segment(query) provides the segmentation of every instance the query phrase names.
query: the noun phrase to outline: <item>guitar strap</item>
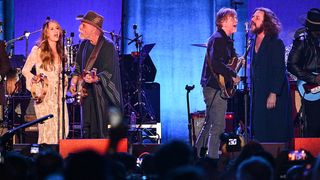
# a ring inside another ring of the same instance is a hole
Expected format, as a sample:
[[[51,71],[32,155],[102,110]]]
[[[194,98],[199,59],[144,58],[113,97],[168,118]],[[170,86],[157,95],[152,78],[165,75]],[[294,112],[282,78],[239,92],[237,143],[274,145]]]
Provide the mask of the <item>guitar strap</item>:
[[[92,52],[89,57],[85,67],[85,71],[87,71],[91,69],[92,69],[93,66],[97,58],[97,56],[103,44],[103,35],[100,35],[98,39],[97,45],[94,48]],[[89,44],[86,44],[85,50],[87,49],[87,45]]]

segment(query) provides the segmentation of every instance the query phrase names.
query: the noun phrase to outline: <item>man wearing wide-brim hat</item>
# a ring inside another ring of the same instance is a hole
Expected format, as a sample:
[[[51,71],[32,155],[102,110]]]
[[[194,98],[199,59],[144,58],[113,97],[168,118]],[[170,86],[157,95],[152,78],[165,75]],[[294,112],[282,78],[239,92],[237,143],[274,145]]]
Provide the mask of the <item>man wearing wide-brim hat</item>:
[[[320,19],[320,9],[316,8],[313,8],[308,11],[307,15],[304,19],[305,30],[298,32],[295,39],[293,42],[293,45],[288,57],[288,71],[294,75],[298,77],[298,88],[301,87],[299,91],[302,98],[302,115],[301,122],[303,127],[303,137],[320,137],[320,123],[319,119],[320,115],[320,92],[314,93],[310,93],[302,87],[302,84],[311,84],[315,86],[315,87],[320,86]]]
[[[80,45],[76,58],[76,69],[72,77],[70,85],[70,92],[74,95],[78,95],[79,103],[82,105],[81,112],[83,138],[107,138],[107,127],[109,119],[107,110],[114,107],[121,109],[122,105],[121,84],[119,64],[118,55],[113,43],[110,39],[106,39],[103,35],[103,28],[102,28],[104,19],[103,16],[93,11],[89,11],[83,16],[78,16],[76,19],[80,21],[79,32],[79,37],[83,40]]]

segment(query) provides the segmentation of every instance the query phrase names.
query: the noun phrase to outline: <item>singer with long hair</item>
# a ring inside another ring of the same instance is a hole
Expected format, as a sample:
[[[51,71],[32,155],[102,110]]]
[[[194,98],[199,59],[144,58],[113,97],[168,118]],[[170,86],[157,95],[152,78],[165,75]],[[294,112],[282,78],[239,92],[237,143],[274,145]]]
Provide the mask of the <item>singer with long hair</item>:
[[[38,41],[36,46],[33,47],[22,70],[22,74],[26,77],[26,84],[27,88],[32,94],[34,98],[34,105],[37,118],[39,118],[49,114],[54,114],[53,118],[38,125],[39,136],[38,137],[38,143],[57,144],[59,140],[67,137],[69,128],[68,125],[68,116],[66,103],[65,106],[65,119],[63,125],[62,114],[62,99],[63,89],[68,89],[62,87],[62,59],[63,55],[62,34],[62,29],[58,22],[54,20],[48,20],[43,24],[41,36]],[[30,72],[35,65],[36,74]]]
[[[254,35],[254,42],[251,48],[250,54],[251,68],[251,118],[253,138],[261,142],[288,142],[291,138],[293,134],[293,125],[291,117],[291,99],[288,79],[286,75],[285,58],[285,48],[283,42],[279,37],[279,35],[281,28],[281,24],[274,12],[267,8],[256,8],[251,19],[251,31]]]

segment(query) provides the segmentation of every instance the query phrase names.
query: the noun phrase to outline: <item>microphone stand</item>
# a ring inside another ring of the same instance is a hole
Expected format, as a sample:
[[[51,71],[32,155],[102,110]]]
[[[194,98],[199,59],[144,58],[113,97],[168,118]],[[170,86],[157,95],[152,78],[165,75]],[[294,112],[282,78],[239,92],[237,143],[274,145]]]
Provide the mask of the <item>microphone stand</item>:
[[[118,55],[122,55],[119,53],[121,53],[121,49],[119,43],[121,39],[124,40],[128,40],[131,41],[127,44],[129,45],[134,42],[138,40],[138,38],[142,37],[142,35],[141,35],[137,38],[131,39],[126,37],[120,36],[121,35],[115,33],[112,31],[113,32],[105,31],[105,30],[102,32],[110,35],[112,40],[115,44],[116,49],[118,53]]]
[[[137,85],[138,97],[139,115],[140,119],[139,126],[137,127],[135,135],[137,135],[140,128],[141,128],[142,124],[144,121],[144,117],[142,109],[142,99],[141,95],[142,91],[142,64],[141,51],[143,42],[139,39],[143,36],[141,35],[140,35],[136,32],[137,26],[138,25],[133,25],[134,32],[135,38],[131,40],[128,44],[129,45],[134,42],[135,42],[136,49],[136,53],[132,53],[135,54],[134,58],[136,58],[138,62],[138,74]]]
[[[185,88],[187,92],[186,99],[187,97],[187,105],[188,121],[189,138],[189,140],[190,144],[194,146],[195,146],[196,140],[195,130],[194,125],[194,121],[192,119],[190,112],[189,94],[195,87],[195,85],[190,86],[186,85]]]
[[[2,152],[3,154],[6,150],[6,145],[5,145],[9,140],[9,139],[13,137],[14,134],[20,130],[31,126],[35,124],[42,123],[44,121],[54,117],[52,114],[48,114],[50,115],[47,115],[38,119],[32,121],[21,125],[12,129],[11,129],[5,133],[5,134],[0,137],[0,158],[2,158]]]
[[[248,132],[248,121],[249,123],[248,114],[249,109],[248,107],[249,103],[248,102],[249,94],[249,90],[247,80],[247,57],[242,57],[245,59],[244,68],[243,87],[244,85],[244,112],[244,133],[246,144],[252,137],[250,136],[252,136],[251,132],[252,128],[250,128],[250,135]],[[246,51],[249,45],[249,34],[248,23],[245,23],[246,27],[245,42],[245,49]],[[251,125],[253,123],[250,123],[250,127]]]
[[[61,62],[62,74],[62,91],[62,95],[61,99],[62,103],[61,106],[62,104],[62,139],[65,139],[65,77],[66,73],[65,68],[65,64],[66,60],[65,55],[65,35],[66,31],[64,30],[63,29],[62,38],[62,58]],[[58,128],[58,138],[60,134],[60,131],[59,133],[60,128]],[[59,121],[59,116],[58,119]]]
[[[17,41],[19,41],[25,39],[26,41],[26,49],[25,56],[27,59],[28,55],[28,42],[29,36],[38,32],[41,32],[42,30],[43,29],[38,29],[38,30],[31,32],[25,31],[23,35],[21,36],[8,41],[5,43],[6,46]]]

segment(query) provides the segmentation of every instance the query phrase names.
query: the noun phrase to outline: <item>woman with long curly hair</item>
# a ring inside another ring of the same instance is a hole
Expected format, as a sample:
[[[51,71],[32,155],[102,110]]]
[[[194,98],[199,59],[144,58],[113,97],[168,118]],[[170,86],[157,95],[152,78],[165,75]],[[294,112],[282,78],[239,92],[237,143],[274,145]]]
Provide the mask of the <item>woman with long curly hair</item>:
[[[45,116],[49,114],[54,114],[53,118],[48,120],[43,123],[38,125],[39,136],[38,137],[38,143],[57,144],[59,140],[67,137],[68,131],[68,118],[67,107],[65,104],[65,120],[63,125],[62,120],[62,96],[63,92],[62,90],[67,88],[62,88],[62,59],[63,55],[62,34],[62,29],[58,22],[54,20],[47,20],[43,25],[41,37],[39,39],[36,46],[33,47],[22,70],[23,75],[26,77],[26,83],[27,89],[31,92],[34,99],[34,105],[37,118]],[[35,65],[36,74],[30,72]],[[65,85],[67,85],[66,81]]]
[[[251,69],[251,121],[253,138],[261,142],[288,142],[292,136],[293,132],[293,125],[291,117],[291,100],[288,80],[286,75],[285,58],[285,48],[282,40],[278,36],[281,29],[281,24],[274,12],[267,8],[256,8],[251,19],[251,31],[254,35],[254,43],[252,44],[250,53]]]

